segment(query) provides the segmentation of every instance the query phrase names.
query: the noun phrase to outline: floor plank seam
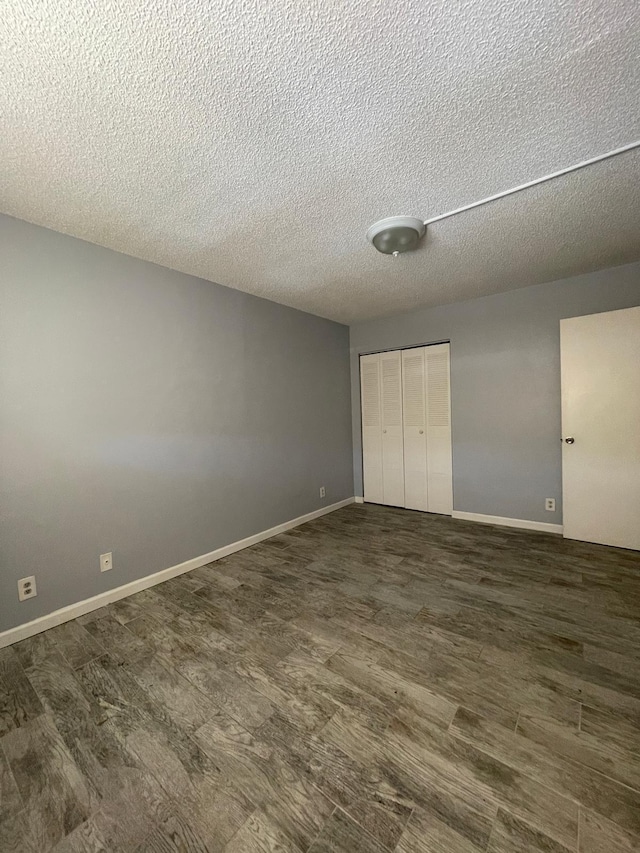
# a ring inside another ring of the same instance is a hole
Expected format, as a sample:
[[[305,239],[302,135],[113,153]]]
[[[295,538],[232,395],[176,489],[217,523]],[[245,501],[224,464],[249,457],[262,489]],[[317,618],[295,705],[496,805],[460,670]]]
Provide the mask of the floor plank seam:
[[[316,842],[321,835],[324,829],[323,825],[318,831],[309,845],[305,849],[304,853],[308,853],[313,847]],[[327,822],[333,818],[339,807],[334,804],[334,807],[327,819]]]

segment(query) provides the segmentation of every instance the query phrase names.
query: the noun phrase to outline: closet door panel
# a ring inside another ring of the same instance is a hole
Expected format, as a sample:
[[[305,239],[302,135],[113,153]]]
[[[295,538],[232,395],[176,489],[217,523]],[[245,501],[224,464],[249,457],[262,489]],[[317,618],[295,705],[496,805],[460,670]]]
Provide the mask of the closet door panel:
[[[423,511],[428,511],[426,404],[425,347],[402,350],[403,421],[404,450],[405,508]]]
[[[402,386],[401,352],[380,353],[380,367],[382,411],[382,456],[383,478],[383,502],[387,505],[404,507],[404,464],[403,441]]]
[[[427,402],[427,460],[428,482],[428,512],[451,514],[453,509],[452,478],[451,410],[450,403],[450,344],[439,344],[425,347]]]
[[[364,500],[369,502],[383,503],[382,426],[380,376],[380,358],[378,354],[360,357],[361,389],[362,436],[363,444],[363,468]]]

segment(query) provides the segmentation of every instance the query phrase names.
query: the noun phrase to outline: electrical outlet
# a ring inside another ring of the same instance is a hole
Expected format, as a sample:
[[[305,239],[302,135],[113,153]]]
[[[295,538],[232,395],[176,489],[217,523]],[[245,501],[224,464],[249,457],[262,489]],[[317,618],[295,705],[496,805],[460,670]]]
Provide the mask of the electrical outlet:
[[[18,592],[19,600],[22,601],[36,596],[37,592],[35,576],[30,576],[18,580]]]
[[[113,568],[112,557],[112,552],[108,552],[100,555],[100,571],[103,572],[109,571]]]
[[[545,501],[545,509],[548,511],[554,512],[556,509],[556,502],[554,498],[546,498]]]
[[[321,486],[319,492],[320,490],[320,498],[325,498],[326,496],[326,491],[324,486]]]

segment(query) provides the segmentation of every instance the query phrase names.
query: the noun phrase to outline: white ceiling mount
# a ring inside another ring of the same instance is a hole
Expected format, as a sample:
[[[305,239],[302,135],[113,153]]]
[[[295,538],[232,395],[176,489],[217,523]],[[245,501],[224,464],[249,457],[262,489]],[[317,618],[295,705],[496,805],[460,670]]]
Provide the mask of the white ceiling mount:
[[[415,217],[405,216],[396,216],[383,219],[373,224],[367,231],[367,238],[379,252],[397,257],[399,254],[416,249],[420,240],[424,236],[426,229],[424,221]]]

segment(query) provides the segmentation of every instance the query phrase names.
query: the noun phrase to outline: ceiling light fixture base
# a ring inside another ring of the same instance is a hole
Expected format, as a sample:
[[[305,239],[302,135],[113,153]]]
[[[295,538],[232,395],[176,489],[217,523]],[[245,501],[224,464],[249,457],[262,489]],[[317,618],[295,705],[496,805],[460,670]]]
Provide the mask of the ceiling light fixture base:
[[[367,232],[367,238],[379,252],[397,257],[399,254],[416,249],[426,230],[424,221],[415,217],[405,216],[394,216],[385,218],[371,225]]]

